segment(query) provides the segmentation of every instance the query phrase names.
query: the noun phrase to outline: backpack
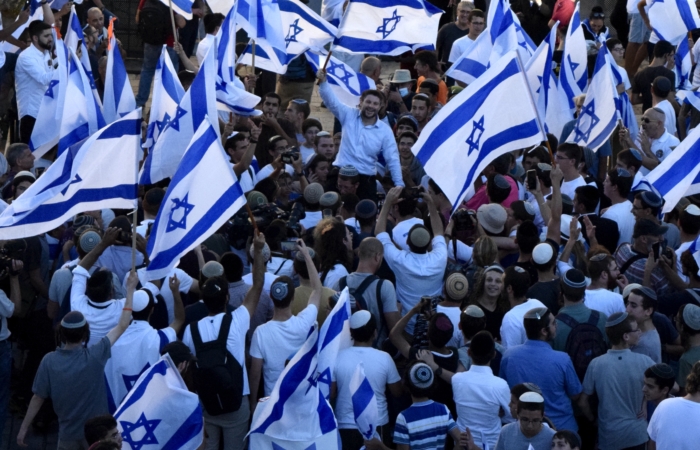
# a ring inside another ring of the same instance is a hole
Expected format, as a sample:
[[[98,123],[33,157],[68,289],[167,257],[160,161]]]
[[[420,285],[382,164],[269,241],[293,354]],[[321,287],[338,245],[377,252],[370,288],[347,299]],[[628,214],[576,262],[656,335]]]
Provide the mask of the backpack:
[[[600,315],[597,311],[591,309],[591,313],[587,322],[583,323],[578,322],[570,316],[564,313],[559,313],[556,318],[571,328],[565,344],[565,351],[570,357],[573,363],[574,368],[580,380],[583,380],[587,369],[590,363],[593,359],[606,353],[607,347],[603,335],[597,325]]]
[[[154,45],[164,45],[171,33],[171,22],[168,7],[158,1],[148,0],[140,11],[139,16],[138,30],[143,42]]]
[[[383,316],[383,304],[381,300],[381,289],[384,280],[375,275],[368,275],[357,288],[349,288],[349,294],[353,296],[355,300],[356,310],[365,310],[369,311],[368,302],[364,299],[363,295],[367,288],[377,279],[375,298],[377,299],[377,306],[379,311],[381,327],[377,330],[378,336],[381,335],[381,331],[385,328],[385,320]],[[347,276],[346,276],[339,279],[339,288],[341,292],[347,285]]]
[[[191,323],[191,332],[197,358],[194,370],[194,385],[204,407],[209,415],[215,416],[236,411],[240,408],[242,400],[243,382],[243,370],[241,365],[226,348],[226,344],[232,320],[231,313],[225,313],[217,339],[203,343],[198,329],[198,322]]]

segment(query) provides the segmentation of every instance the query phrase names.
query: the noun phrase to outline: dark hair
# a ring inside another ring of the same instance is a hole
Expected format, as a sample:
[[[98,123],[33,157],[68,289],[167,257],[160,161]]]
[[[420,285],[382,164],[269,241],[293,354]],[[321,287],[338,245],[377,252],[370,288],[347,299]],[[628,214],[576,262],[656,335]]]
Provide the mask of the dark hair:
[[[412,103],[417,100],[417,101],[421,101],[425,102],[427,108],[430,108],[432,104],[430,97],[426,94],[422,93],[417,93],[419,94],[414,95],[411,101]]]
[[[226,252],[222,254],[219,262],[223,266],[224,272],[224,276],[228,283],[233,283],[241,280],[243,275],[243,271],[244,267],[241,258],[233,252]]]
[[[651,211],[651,215],[656,216],[657,216],[660,209],[660,205],[659,207],[654,207],[648,204],[644,199],[642,195],[642,192],[637,192],[634,196],[634,200],[639,200],[642,206],[642,209],[650,209]]]
[[[440,73],[440,70],[438,64],[438,60],[436,52],[432,51],[421,51],[415,54],[415,60],[423,65],[428,65],[431,71],[435,72]]]
[[[653,56],[654,58],[658,58],[663,57],[671,53],[675,52],[675,46],[669,42],[664,40],[659,40],[654,47]]]
[[[685,250],[680,257],[681,266],[686,269],[687,273],[693,278],[700,281],[700,277],[698,274],[700,268],[694,258],[690,250]]]
[[[525,151],[523,158],[536,158],[540,164],[541,163],[551,164],[551,159],[549,155],[548,149],[541,145],[539,145],[530,150]]]
[[[9,168],[17,166],[17,160],[19,159],[26,149],[30,149],[28,145],[23,143],[15,143],[10,145],[7,149],[5,153],[7,161]]]
[[[483,11],[479,9],[474,9],[468,13],[468,19],[470,23],[474,17],[486,18],[485,15],[484,11]]]
[[[644,377],[654,379],[655,383],[662,389],[667,387],[669,393],[673,389],[675,382],[675,377],[665,378],[659,376],[653,371],[651,366],[644,371]]]
[[[686,384],[685,388],[687,394],[693,395],[700,391],[700,360],[699,362],[694,363],[689,374],[686,379]]]
[[[41,20],[34,20],[28,25],[28,30],[30,37],[39,37],[45,30],[49,30],[53,27]]]
[[[583,300],[585,295],[586,287],[574,287],[570,286],[564,282],[563,278],[560,278],[560,291],[561,295],[571,302],[579,302]]]
[[[575,189],[576,199],[579,204],[582,204],[586,211],[587,212],[593,212],[598,205],[600,198],[600,192],[595,186],[585,185],[584,186],[580,186]]]
[[[96,271],[88,278],[86,286],[86,296],[92,301],[96,303],[102,303],[111,299],[113,288],[112,272],[106,269]]]
[[[534,247],[540,243],[539,231],[536,225],[530,220],[524,220],[516,230],[516,238],[518,247],[521,254],[531,254],[534,249]]]
[[[84,436],[89,446],[99,441],[108,437],[107,434],[111,429],[117,428],[117,423],[114,417],[109,414],[105,414],[88,419],[84,425]]]
[[[315,172],[316,170],[318,165],[323,162],[330,163],[331,161],[323,155],[319,154],[315,154],[310,162],[308,166],[308,170],[311,172]]]
[[[505,270],[504,283],[504,289],[510,286],[513,291],[514,298],[522,298],[526,296],[530,285],[530,278],[527,271],[518,266],[510,266]]]
[[[397,136],[397,143],[401,141],[401,140],[405,138],[409,138],[413,140],[414,144],[418,141],[418,137],[415,133],[408,131],[406,131]]]
[[[607,254],[604,258],[600,259],[592,259],[593,254],[589,259],[588,264],[588,273],[591,280],[598,280],[604,272],[608,272],[610,263],[614,261],[611,255]]]
[[[132,316],[133,320],[148,321],[151,314],[154,308],[155,304],[155,298],[151,292],[147,289],[139,289],[146,293],[149,299],[149,303],[143,310],[139,311],[132,311]]]
[[[89,323],[86,323],[83,327],[77,328],[66,328],[59,324],[58,333],[58,341],[65,344],[66,343],[75,344],[83,342],[86,343],[90,340],[90,330]]]
[[[642,301],[641,305],[643,309],[652,309],[655,311],[657,307],[657,301],[650,297],[640,289],[633,289],[630,293],[641,297]]]
[[[267,177],[257,182],[258,183],[254,186],[254,190],[259,192],[263,194],[267,199],[268,203],[272,203],[274,201],[276,194],[278,190],[278,186],[275,180],[271,177]]]
[[[617,157],[625,166],[630,167],[630,166],[634,167],[638,172],[642,165],[642,161],[634,156],[631,150],[627,149],[619,152]]]
[[[547,188],[549,188],[552,186],[551,177],[551,169],[546,171],[541,168],[540,168],[538,164],[535,168],[537,176],[540,180],[542,185]]]
[[[632,331],[632,324],[635,319],[629,316],[617,325],[605,328],[606,335],[611,345],[618,345],[622,343],[624,339],[624,334],[628,333]]]
[[[314,233],[314,249],[319,259],[320,265],[320,270],[326,272],[332,270],[336,263],[340,263],[349,269],[351,265],[351,258],[344,241],[347,233],[347,229],[344,223],[339,221],[334,218],[327,218],[320,221],[315,228]]]
[[[320,121],[314,118],[306,118],[302,123],[302,133],[306,133],[307,130],[312,127],[316,127],[320,130],[319,131],[323,130],[323,127]]]
[[[287,139],[279,135],[277,135],[270,138],[267,143],[267,151],[268,153],[276,151],[275,150],[276,144],[281,141],[283,140],[287,141],[285,140]]]
[[[444,195],[444,193],[442,190],[432,178],[429,178],[428,180],[428,184],[431,189],[437,194],[440,195],[440,194]]]
[[[303,118],[306,119],[309,117],[311,111],[310,110],[310,105],[308,101],[302,102],[296,102],[293,100],[302,100],[298,98],[293,98],[295,99],[290,100],[289,106],[293,105],[294,110],[298,113],[300,112],[303,114]]]
[[[685,210],[680,212],[678,220],[678,224],[680,228],[684,233],[692,235],[698,234],[700,231],[700,217],[693,215],[689,213]]]
[[[264,103],[264,101],[268,98],[273,98],[277,99],[279,105],[280,103],[281,105],[281,96],[274,92],[267,92],[269,93],[264,94],[261,101]]]
[[[508,172],[510,170],[510,166],[513,160],[513,155],[510,153],[506,153],[499,156],[492,161],[489,165],[493,167],[494,171],[497,173],[505,176]]]
[[[617,169],[614,168],[607,172],[610,179],[611,185],[616,186],[618,189],[619,195],[624,198],[628,197],[632,187],[633,181],[633,177],[629,177],[623,176],[618,175]]]
[[[354,214],[356,206],[360,202],[359,197],[355,194],[343,194],[341,197],[341,202],[344,209],[349,212]]]
[[[417,130],[417,126],[414,120],[416,119],[411,120],[413,119],[407,115],[406,115],[399,118],[396,123],[396,125],[397,129],[399,125],[403,125],[405,124],[410,126],[414,131],[415,133]]]
[[[144,198],[142,204],[144,211],[153,216],[157,215],[161,205],[166,193],[164,189],[156,187],[149,190],[145,193]]]
[[[183,88],[187,89],[190,87],[194,80],[196,75],[195,73],[188,70],[181,70],[177,73],[178,79],[183,87]]]
[[[383,98],[384,100],[384,96],[379,90],[375,89],[368,89],[364,91],[363,91],[360,98],[360,102],[361,102],[368,96],[374,96],[381,100],[379,101],[381,102]]]
[[[465,341],[471,340],[476,334],[485,329],[486,325],[486,317],[474,317],[462,312],[460,315],[460,327]]]
[[[581,440],[579,436],[576,432],[568,430],[561,430],[556,432],[553,436],[553,438],[562,439],[567,442],[571,449],[578,448],[580,449],[582,445]]]
[[[207,34],[213,34],[216,30],[216,28],[220,27],[225,19],[224,15],[220,13],[209,13],[211,14],[206,14],[203,18],[204,29]]]
[[[229,149],[235,150],[238,142],[244,141],[249,138],[244,134],[239,132],[233,136],[227,139],[224,145],[225,150],[228,152]],[[274,143],[271,148],[274,149]]]
[[[401,192],[399,198],[402,200],[396,204],[398,211],[401,216],[412,216],[414,213],[417,206],[417,199],[413,198],[408,198],[409,188],[404,187]]]
[[[540,403],[531,402],[527,402],[521,401],[518,396],[517,411],[518,415],[522,410],[529,411],[539,411],[544,415],[545,406],[544,402]]]
[[[350,334],[353,341],[358,342],[367,342],[371,340],[376,329],[376,322],[374,316],[370,313],[371,317],[365,325],[359,328],[354,329],[350,328]]]
[[[203,302],[211,314],[217,314],[225,311],[228,298],[228,283],[224,277],[217,276],[207,279],[201,287],[201,295]]]
[[[435,385],[435,379],[429,387],[425,388],[420,388],[416,386],[411,382],[410,375],[412,367],[423,362],[418,360],[413,360],[405,367],[403,377],[403,383],[405,387],[409,392],[412,396],[420,398],[421,397],[430,397],[434,389]]]
[[[439,85],[435,80],[431,79],[424,79],[420,85],[419,89],[424,88],[425,88],[429,91],[431,95],[436,96],[439,92]]]
[[[505,178],[505,176],[495,173],[489,176],[487,180],[487,187],[488,197],[491,203],[495,203],[500,204],[506,200],[510,194],[512,188],[508,182],[508,188],[502,188],[496,185],[495,180],[496,176],[501,176]]]
[[[429,340],[435,347],[440,348],[444,347],[451,340],[454,333],[454,326],[446,314],[439,312],[430,317],[427,336]],[[438,319],[442,322],[451,325],[446,329],[442,329],[438,328],[437,323]]]
[[[112,441],[99,441],[89,448],[91,449],[89,450],[120,450],[121,447],[116,442]]]
[[[616,45],[623,45],[621,41],[619,39],[615,38],[610,38],[606,40],[606,46],[610,52],[611,51],[612,51]]]
[[[477,365],[488,365],[495,355],[495,341],[490,332],[485,330],[476,333],[472,339],[469,346],[469,352],[473,363]]]
[[[548,308],[545,313],[538,319],[525,317],[523,320],[524,327],[526,332],[527,338],[531,340],[540,340],[541,331],[549,326],[550,321],[549,317],[553,315]]]
[[[295,273],[301,278],[305,280],[309,280],[309,275],[307,266],[305,260],[299,260],[295,258],[293,262],[293,268]],[[318,259],[315,253],[312,259],[314,263],[314,266],[318,268]]]
[[[672,88],[671,82],[668,78],[663,76],[659,76],[654,79],[651,86],[651,90],[653,94],[661,98],[666,98],[669,94]],[[668,86],[667,84],[668,89],[664,89],[659,86],[659,82],[661,82],[664,77],[668,82]]]
[[[577,164],[581,162],[583,154],[582,148],[578,145],[574,143],[569,142],[561,143],[557,149],[557,153],[562,153],[568,158],[573,160]]]

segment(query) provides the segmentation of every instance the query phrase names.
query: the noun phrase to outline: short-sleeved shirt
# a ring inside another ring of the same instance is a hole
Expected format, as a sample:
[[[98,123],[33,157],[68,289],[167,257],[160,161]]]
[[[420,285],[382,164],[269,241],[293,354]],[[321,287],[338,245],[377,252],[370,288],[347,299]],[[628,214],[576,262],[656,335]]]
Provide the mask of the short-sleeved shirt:
[[[543,424],[540,432],[535,436],[531,438],[527,438],[520,429],[520,424],[517,422],[505,425],[502,429],[496,445],[495,450],[528,450],[531,448],[535,450],[551,450],[552,441],[555,431]]]
[[[377,280],[369,284],[369,285],[362,295],[362,297],[367,303],[367,308],[372,314],[377,324],[377,329],[379,333],[377,342],[382,342],[388,335],[391,330],[387,330],[385,326],[382,326],[384,320],[378,306],[378,300],[381,300],[383,313],[398,312],[395,288],[389,280]],[[353,272],[347,276],[346,281],[347,286],[354,289],[358,288],[367,277],[372,274]],[[381,281],[380,299],[376,299],[377,285]]]
[[[542,389],[547,415],[558,429],[578,430],[577,423],[574,419],[573,410],[570,398],[579,394],[582,390],[581,385],[570,358],[566,353],[553,350],[548,342],[529,340],[524,344],[506,350],[501,363],[499,376],[505,379],[511,388],[518,384],[528,382],[534,383]]]
[[[628,200],[611,206],[600,216],[611,220],[617,223],[619,232],[619,236],[617,245],[618,247],[624,243],[631,243],[635,224],[636,222],[633,214],[632,213],[632,203]]]
[[[560,282],[558,278],[550,281],[538,282],[529,288],[526,294],[528,298],[536,299],[540,301],[556,315],[560,308],[559,304]]]
[[[632,79],[632,92],[636,94],[641,94],[642,102],[642,112],[652,107],[652,103],[651,86],[654,79],[659,76],[663,76],[669,79],[672,86],[675,86],[675,73],[663,66],[655,66],[651,67],[647,67],[639,71]]]
[[[456,427],[455,423],[447,407],[442,404],[430,400],[423,402],[417,402],[407,409],[398,414],[394,431],[394,444],[408,444],[412,450],[431,450],[444,448],[448,434]]]
[[[59,440],[64,441],[84,440],[84,422],[90,418],[108,413],[106,390],[104,379],[105,364],[111,355],[111,347],[109,339],[105,336],[92,347],[69,350],[59,349],[44,356],[35,377],[32,389],[33,393],[39,397],[46,399],[51,398],[59,423]]]
[[[393,241],[400,249],[405,250],[410,250],[407,241],[408,233],[415,224],[424,225],[424,221],[422,219],[414,218],[410,218],[397,223],[394,227],[391,232],[391,236]]]
[[[523,344],[527,341],[523,320],[526,313],[532,309],[546,307],[543,303],[536,299],[527,299],[524,303],[512,307],[504,316],[501,326],[501,342],[504,347],[508,348]]]
[[[293,314],[297,315],[307,307],[309,298],[313,290],[310,286],[301,285],[295,288],[295,295],[291,305],[292,313]],[[330,311],[328,306],[330,298],[337,292],[323,286],[317,317],[319,330]]]
[[[641,334],[637,345],[631,348],[631,352],[647,355],[656,363],[661,363],[661,344],[659,334],[656,329],[652,329]]]
[[[263,374],[265,397],[270,395],[280,375],[284,369],[287,361],[291,360],[304,343],[316,319],[317,309],[315,305],[309,305],[300,313],[284,321],[270,321],[258,327],[254,332],[250,349],[251,357],[263,360],[262,370]]]
[[[648,425],[647,431],[651,440],[655,441],[657,450],[692,450],[696,449],[700,440],[700,427],[698,427],[698,419],[700,415],[700,403],[682,398],[671,398],[662,401],[657,407]]]
[[[680,386],[684,388],[686,384],[686,380],[691,371],[692,367],[694,363],[700,361],[700,346],[695,346],[683,353],[679,361],[679,368],[678,372],[677,381]]]
[[[240,307],[231,313],[232,319],[227,340],[226,347],[228,351],[239,363],[243,369],[243,374],[247,373],[245,363],[245,344],[246,334],[250,325],[250,315],[247,308]],[[198,321],[198,327],[202,342],[205,343],[217,339],[225,313],[221,313],[214,316],[209,316]],[[192,337],[191,330],[191,325],[188,325],[183,336],[182,342],[188,346],[193,354],[196,356],[196,351]],[[248,376],[243,376],[243,390],[242,395],[249,395],[249,391]]]
[[[385,425],[389,420],[387,401],[385,393],[388,384],[392,384],[400,381],[400,376],[392,359],[387,353],[370,347],[351,347],[341,351],[338,355],[331,379],[337,383],[337,397],[335,411],[336,418],[340,429],[356,429],[353,411],[352,398],[350,390],[350,382],[357,367],[362,362],[366,377],[373,389],[377,400],[378,417],[377,425]]]
[[[584,303],[587,308],[598,311],[609,317],[611,315],[617,312],[625,312],[624,300],[620,294],[602,288],[600,289],[587,289],[584,298]]]
[[[587,370],[583,384],[583,391],[588,395],[598,394],[599,403],[598,410],[599,438],[599,450],[617,450],[642,444],[647,441],[646,426],[643,410],[645,403],[642,390],[644,379],[644,371],[655,363],[648,356],[635,353],[627,350],[610,350],[604,355],[593,359]]]
[[[461,30],[454,22],[443,25],[440,29],[437,36],[436,47],[438,54],[439,61],[443,63],[447,63],[454,43],[459,39],[465,36],[469,33],[469,29]]]
[[[651,273],[651,285],[647,286],[653,289],[657,295],[661,295],[670,292],[673,288],[661,267],[657,266]],[[634,283],[643,284],[644,274],[647,257],[646,255],[632,263],[627,269],[624,274],[630,283]],[[638,253],[633,251],[630,244],[624,244],[615,252],[614,257],[619,268],[622,268],[625,263]]]

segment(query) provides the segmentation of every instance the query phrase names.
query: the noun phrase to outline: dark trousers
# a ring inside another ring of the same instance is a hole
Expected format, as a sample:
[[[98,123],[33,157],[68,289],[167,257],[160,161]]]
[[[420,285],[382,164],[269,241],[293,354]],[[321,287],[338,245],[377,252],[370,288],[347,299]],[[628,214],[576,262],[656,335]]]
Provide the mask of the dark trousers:
[[[357,189],[356,194],[360,200],[369,199],[377,203],[378,197],[377,199],[376,176],[374,175],[367,175],[359,174],[359,185]]]
[[[35,118],[28,115],[24,115],[20,120],[20,142],[27,144],[29,143],[31,136],[36,120]]]
[[[361,433],[356,429],[340,429],[339,432],[342,444],[342,450],[359,450],[364,444],[364,439]],[[393,442],[391,436],[385,436],[384,429],[387,426],[380,426],[376,429],[382,442],[389,445]]]

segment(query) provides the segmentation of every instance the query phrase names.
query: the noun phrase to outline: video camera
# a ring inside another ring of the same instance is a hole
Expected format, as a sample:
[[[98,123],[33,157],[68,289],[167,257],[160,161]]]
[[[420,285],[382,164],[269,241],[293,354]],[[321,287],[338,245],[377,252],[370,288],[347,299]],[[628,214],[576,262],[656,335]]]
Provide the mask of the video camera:
[[[297,202],[290,213],[283,210],[274,204],[269,203],[252,208],[253,217],[259,231],[264,232],[267,227],[275,220],[283,220],[287,222],[287,228],[297,231],[301,231],[299,221],[305,217],[304,206]],[[246,209],[242,209],[229,221],[228,238],[229,242],[235,249],[240,250],[245,248],[248,238],[252,236],[254,228]]]

